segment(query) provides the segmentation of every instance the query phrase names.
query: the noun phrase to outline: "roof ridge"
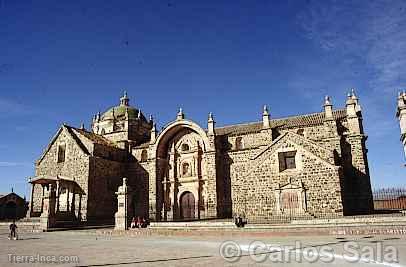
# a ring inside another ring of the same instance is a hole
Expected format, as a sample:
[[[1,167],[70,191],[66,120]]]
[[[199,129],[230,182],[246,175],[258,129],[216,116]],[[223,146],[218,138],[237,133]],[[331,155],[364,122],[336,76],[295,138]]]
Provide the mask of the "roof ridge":
[[[307,117],[321,115],[325,114],[324,113],[323,111],[319,112],[316,112],[312,113],[302,114],[290,116],[277,118],[273,118],[271,117],[270,121],[274,121],[291,119]],[[253,122],[246,122],[234,124],[226,125],[219,127],[214,128],[216,129],[222,129],[230,127],[247,126],[255,124],[259,124],[263,122],[261,121],[257,121]],[[342,109],[337,109],[333,110],[333,114],[336,113],[340,112],[345,111],[345,108],[340,108]]]
[[[317,112],[305,114],[301,114],[297,115],[284,117],[272,119],[271,117],[271,121],[274,120],[279,120],[288,119],[299,118],[309,116],[323,115],[324,113],[324,111],[320,111],[322,112]],[[341,108],[343,109],[339,109],[333,110],[333,114],[341,111],[345,111],[345,108]]]
[[[249,125],[262,123],[262,121],[257,121],[255,122],[251,122],[239,123],[230,125],[220,126],[222,127],[217,127],[214,129],[221,129],[229,127],[242,126],[247,126]]]
[[[103,136],[90,131],[70,126],[71,128],[77,132],[82,135],[93,143],[102,144],[99,142],[97,142],[97,140],[92,139],[88,136],[87,135],[103,140],[106,143],[101,145],[109,145],[114,147],[117,148],[116,144],[114,142]]]

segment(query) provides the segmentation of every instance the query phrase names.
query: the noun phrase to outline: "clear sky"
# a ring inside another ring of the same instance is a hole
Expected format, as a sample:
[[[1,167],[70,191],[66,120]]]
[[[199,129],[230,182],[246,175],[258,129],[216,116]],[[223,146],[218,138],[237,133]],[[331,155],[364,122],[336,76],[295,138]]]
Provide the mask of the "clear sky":
[[[406,1],[390,1],[272,1],[268,0],[248,1],[198,1],[182,0],[160,1],[50,1],[0,0],[0,192],[9,192],[13,186],[17,193],[29,196],[27,177],[34,175],[34,163],[62,123],[77,126],[84,121],[88,128],[93,114],[117,104],[124,88],[128,91],[132,104],[141,109],[146,116],[153,114],[161,127],[175,118],[178,107],[183,107],[186,116],[206,128],[207,112],[213,112],[218,126],[260,120],[263,103],[269,105],[271,116],[275,118],[321,111],[325,94],[331,96],[335,108],[344,107],[346,95],[350,88],[355,87],[363,109],[365,129],[369,137],[367,143],[372,183],[374,187],[389,186],[403,186],[406,178],[398,122],[395,116],[397,91],[406,88]]]

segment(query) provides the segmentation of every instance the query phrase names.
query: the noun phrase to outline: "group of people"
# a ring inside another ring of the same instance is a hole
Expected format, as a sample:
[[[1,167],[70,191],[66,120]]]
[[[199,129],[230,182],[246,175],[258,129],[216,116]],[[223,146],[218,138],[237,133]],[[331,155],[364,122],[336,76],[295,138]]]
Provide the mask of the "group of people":
[[[147,222],[143,216],[142,218],[138,216],[137,218],[133,217],[132,222],[131,220],[130,228],[146,228],[147,226]]]
[[[243,228],[247,223],[247,220],[239,215],[237,215],[236,217],[235,215],[234,221],[235,225],[239,228]]]

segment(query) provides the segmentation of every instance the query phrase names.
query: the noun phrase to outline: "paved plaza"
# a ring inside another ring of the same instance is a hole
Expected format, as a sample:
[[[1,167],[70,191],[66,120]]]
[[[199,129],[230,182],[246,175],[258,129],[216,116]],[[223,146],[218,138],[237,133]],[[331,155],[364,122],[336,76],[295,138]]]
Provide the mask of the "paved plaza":
[[[41,233],[20,234],[20,240],[14,241],[8,240],[5,232],[1,232],[0,252],[1,250],[0,266],[147,266],[292,266],[325,266],[329,263],[338,266],[406,266],[406,238],[397,236],[345,236],[267,237],[254,237],[232,238],[217,236],[161,236],[157,235],[143,236],[114,236],[102,235],[89,231],[68,231]],[[400,262],[389,262],[396,256]],[[391,247],[397,251],[390,251]]]

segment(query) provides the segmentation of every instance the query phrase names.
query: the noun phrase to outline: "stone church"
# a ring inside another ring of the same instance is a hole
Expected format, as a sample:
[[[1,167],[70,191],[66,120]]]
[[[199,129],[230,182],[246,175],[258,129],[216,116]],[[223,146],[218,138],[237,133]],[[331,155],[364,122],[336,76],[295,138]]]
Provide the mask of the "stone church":
[[[56,220],[98,222],[114,220],[114,214],[117,210],[117,199],[115,193],[122,182],[123,177],[127,177],[127,184],[133,189],[130,209],[135,216],[142,216],[154,221],[199,220],[213,218],[230,218],[237,214],[244,216],[249,220],[265,220],[284,216],[309,218],[327,216],[338,216],[370,213],[373,209],[372,195],[367,157],[366,138],[362,124],[361,106],[358,98],[353,91],[348,95],[344,109],[333,109],[330,97],[326,97],[321,112],[282,118],[273,118],[265,105],[259,121],[220,127],[216,127],[213,113],[208,115],[207,125],[199,125],[179,110],[175,118],[158,132],[152,117],[146,118],[140,110],[130,105],[126,92],[120,99],[120,104],[93,116],[90,129],[62,125],[37,161],[35,176],[30,178],[32,188],[30,210],[31,217],[40,216],[45,211],[53,213]],[[44,198],[53,199],[44,205]]]

